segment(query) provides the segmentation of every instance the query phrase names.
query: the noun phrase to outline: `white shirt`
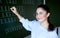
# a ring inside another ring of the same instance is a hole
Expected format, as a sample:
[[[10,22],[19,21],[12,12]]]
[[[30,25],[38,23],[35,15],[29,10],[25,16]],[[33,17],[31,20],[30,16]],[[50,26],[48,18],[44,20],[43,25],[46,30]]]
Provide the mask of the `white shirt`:
[[[23,18],[19,21],[23,24],[23,26],[26,30],[31,31],[31,38],[58,38],[57,34],[55,30],[54,31],[50,31],[50,32],[46,29],[41,26],[40,22],[36,21],[37,20],[32,21],[28,21],[30,20]]]

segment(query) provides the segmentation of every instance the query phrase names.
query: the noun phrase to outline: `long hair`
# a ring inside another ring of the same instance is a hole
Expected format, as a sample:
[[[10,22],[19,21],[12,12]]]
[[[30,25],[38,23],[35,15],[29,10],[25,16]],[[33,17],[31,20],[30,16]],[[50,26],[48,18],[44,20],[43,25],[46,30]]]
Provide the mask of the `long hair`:
[[[42,8],[43,9],[48,13],[50,13],[50,10],[47,5],[38,5],[37,8]],[[50,19],[49,21],[50,15],[48,18],[49,27],[48,25],[48,31],[53,31],[55,28],[55,26],[51,24]]]

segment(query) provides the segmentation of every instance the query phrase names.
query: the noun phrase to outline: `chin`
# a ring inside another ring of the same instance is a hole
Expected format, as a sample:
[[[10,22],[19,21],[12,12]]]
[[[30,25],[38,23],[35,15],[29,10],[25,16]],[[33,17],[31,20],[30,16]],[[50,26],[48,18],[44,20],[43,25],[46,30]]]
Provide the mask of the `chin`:
[[[38,20],[39,22],[43,22],[43,20]]]
[[[37,20],[40,22],[42,22],[42,20]]]
[[[40,19],[39,22],[42,22]]]

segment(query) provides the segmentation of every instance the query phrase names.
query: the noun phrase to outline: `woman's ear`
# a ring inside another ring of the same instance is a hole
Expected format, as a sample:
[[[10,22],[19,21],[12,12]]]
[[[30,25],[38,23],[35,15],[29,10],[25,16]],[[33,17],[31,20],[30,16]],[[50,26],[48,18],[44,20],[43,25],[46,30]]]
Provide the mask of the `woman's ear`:
[[[50,13],[48,13],[47,16],[48,18],[50,15]]]

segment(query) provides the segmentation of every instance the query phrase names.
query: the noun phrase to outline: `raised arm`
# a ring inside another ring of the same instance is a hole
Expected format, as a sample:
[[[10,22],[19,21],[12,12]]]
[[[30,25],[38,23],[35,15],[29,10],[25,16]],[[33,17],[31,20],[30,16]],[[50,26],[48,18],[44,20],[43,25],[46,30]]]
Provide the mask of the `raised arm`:
[[[11,7],[10,9],[16,16],[17,14],[18,19],[22,19],[23,18],[18,12],[16,8],[17,7]]]
[[[17,7],[11,7],[10,9],[16,16],[17,14],[17,16],[19,20],[23,25],[23,27],[27,30],[31,31],[32,21],[30,21],[27,19],[26,19],[19,14],[16,8]]]

